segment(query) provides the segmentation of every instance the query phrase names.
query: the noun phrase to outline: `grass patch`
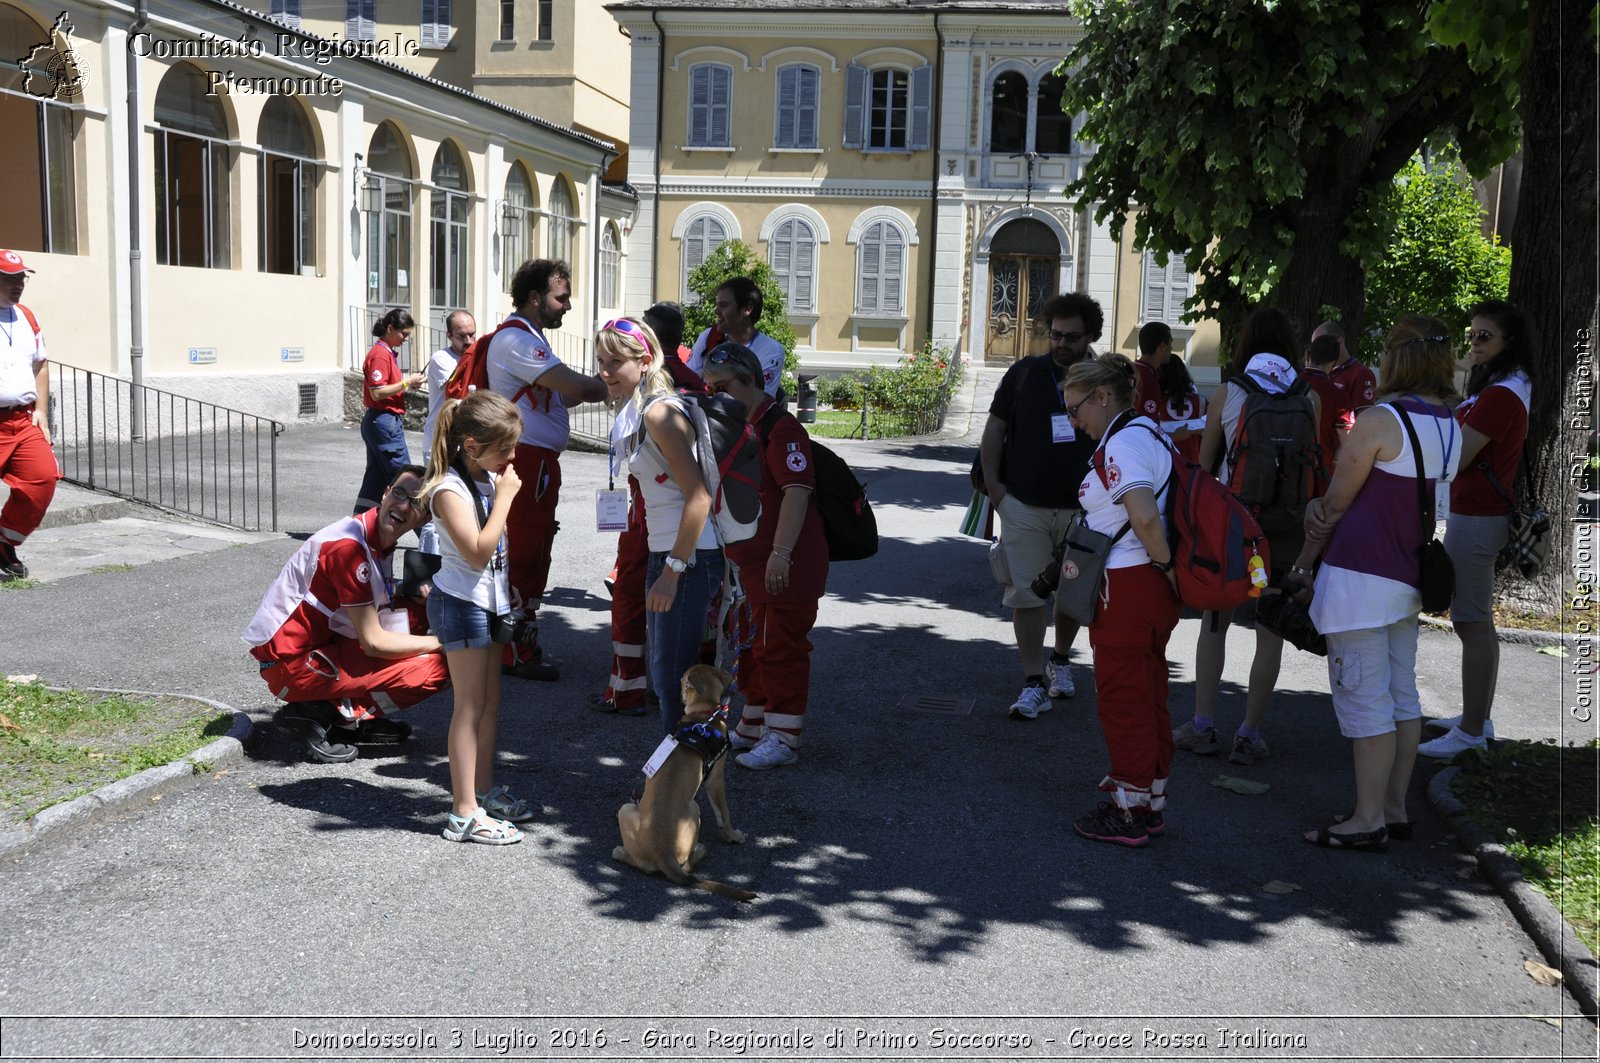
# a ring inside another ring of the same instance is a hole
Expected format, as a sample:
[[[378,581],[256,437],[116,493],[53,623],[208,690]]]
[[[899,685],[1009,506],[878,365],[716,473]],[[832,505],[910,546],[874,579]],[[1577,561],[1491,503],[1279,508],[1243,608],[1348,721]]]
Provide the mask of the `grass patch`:
[[[0,590],[30,590],[39,586],[39,581],[32,578],[25,578],[21,579],[16,579],[0,581]]]
[[[1550,898],[1590,951],[1600,951],[1600,814],[1594,801],[1600,774],[1600,739],[1581,746],[1561,746],[1552,742],[1499,742],[1487,753],[1466,753],[1460,759],[1462,770],[1454,781],[1455,792],[1481,824],[1518,860],[1529,883]]]
[[[41,810],[149,768],[170,763],[228,732],[233,716],[188,699],[172,697],[140,698],[47,690],[41,683],[0,683],[0,829],[19,823]]]
[[[90,569],[91,574],[99,574],[120,573],[132,571],[134,567],[132,564],[124,563],[116,563],[97,566]]]
[[[818,409],[815,422],[806,427],[811,435],[823,438],[860,438],[861,417],[859,411]]]

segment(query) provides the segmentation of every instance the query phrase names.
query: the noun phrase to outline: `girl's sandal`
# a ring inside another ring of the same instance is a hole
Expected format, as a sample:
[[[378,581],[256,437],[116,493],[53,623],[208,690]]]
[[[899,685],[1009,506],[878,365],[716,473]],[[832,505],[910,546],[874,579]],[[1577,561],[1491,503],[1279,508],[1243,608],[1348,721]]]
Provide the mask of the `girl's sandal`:
[[[524,834],[512,824],[492,817],[481,807],[465,818],[449,812],[446,825],[442,832],[443,837],[454,842],[469,842],[492,845],[505,845],[514,844],[522,840]]]
[[[508,787],[502,784],[494,787],[486,793],[477,795],[481,807],[492,817],[513,823],[526,823],[536,818],[537,812],[527,802],[511,793]]]

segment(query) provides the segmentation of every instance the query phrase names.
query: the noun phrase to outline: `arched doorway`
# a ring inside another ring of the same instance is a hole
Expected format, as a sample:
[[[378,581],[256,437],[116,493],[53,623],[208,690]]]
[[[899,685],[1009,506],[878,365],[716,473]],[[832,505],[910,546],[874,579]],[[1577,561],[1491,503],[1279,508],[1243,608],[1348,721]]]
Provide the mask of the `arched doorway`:
[[[1032,218],[1019,218],[1004,225],[995,235],[989,247],[989,301],[985,355],[988,361],[1009,362],[1028,355],[1045,352],[1048,344],[1044,328],[1037,320],[1044,303],[1058,292],[1061,263],[1061,245],[1055,233],[1045,224]]]

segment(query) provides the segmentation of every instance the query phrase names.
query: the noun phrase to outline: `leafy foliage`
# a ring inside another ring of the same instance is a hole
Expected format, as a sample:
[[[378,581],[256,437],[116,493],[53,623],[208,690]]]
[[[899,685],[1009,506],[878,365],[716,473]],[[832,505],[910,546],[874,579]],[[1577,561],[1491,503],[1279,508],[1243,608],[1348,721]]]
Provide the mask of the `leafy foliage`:
[[[819,399],[838,410],[859,410],[864,400],[872,417],[876,418],[874,434],[879,437],[923,433],[937,430],[950,399],[961,379],[963,366],[958,362],[952,366],[952,351],[947,347],[936,346],[930,341],[919,350],[901,358],[895,367],[873,366],[865,373],[858,373],[819,382]]]
[[[784,294],[768,263],[757,255],[746,243],[735,240],[722,243],[688,276],[688,288],[699,296],[699,300],[684,307],[686,342],[692,343],[701,331],[715,324],[714,301],[717,288],[732,277],[745,276],[754,281],[763,294],[763,311],[756,328],[781,344],[786,352],[782,386],[788,395],[795,395],[799,362],[795,355],[796,335],[787,318]]]
[[[1390,239],[1368,266],[1366,276],[1366,305],[1368,334],[1378,342],[1363,344],[1364,353],[1373,358],[1381,348],[1381,338],[1405,313],[1422,312],[1439,318],[1458,330],[1468,326],[1467,307],[1481,299],[1507,297],[1512,252],[1494,240],[1484,238],[1481,232],[1482,209],[1452,153],[1446,153],[1427,166],[1417,157],[1398,175],[1378,211]]]

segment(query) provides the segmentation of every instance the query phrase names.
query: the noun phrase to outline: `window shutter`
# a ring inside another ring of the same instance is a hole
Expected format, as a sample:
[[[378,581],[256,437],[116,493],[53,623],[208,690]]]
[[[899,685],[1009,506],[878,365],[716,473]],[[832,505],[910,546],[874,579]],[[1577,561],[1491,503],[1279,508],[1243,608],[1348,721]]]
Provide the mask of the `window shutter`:
[[[711,90],[709,144],[713,146],[731,146],[729,123],[731,104],[731,69],[724,67],[711,67]]]
[[[813,311],[813,292],[815,273],[816,241],[810,227],[796,220],[790,223],[794,228],[793,259],[793,273],[794,277],[790,309],[795,311],[808,313]]]
[[[792,252],[794,237],[794,221],[791,220],[780,226],[774,235],[770,246],[771,264],[774,271],[787,277],[792,268]]]
[[[436,27],[435,0],[421,0],[421,25],[420,46],[426,48],[438,47]]]
[[[777,120],[775,134],[775,146],[781,148],[799,147],[797,131],[798,127],[799,85],[802,68],[789,66],[781,68],[778,72],[777,99]]]
[[[689,146],[705,146],[709,143],[710,117],[710,67],[702,65],[690,68],[690,119]]]
[[[902,294],[902,281],[904,262],[904,241],[899,229],[887,223],[879,223],[883,229],[882,253],[883,263],[883,295],[880,307],[884,312],[903,313]]]
[[[345,9],[345,36],[347,40],[360,40],[360,14],[361,0],[346,0]]]
[[[861,148],[863,144],[865,103],[867,88],[868,70],[852,62],[847,68],[843,141],[843,146],[847,148]]]
[[[880,309],[880,274],[882,267],[882,239],[884,226],[882,222],[871,225],[863,234],[860,243],[860,261],[858,297],[858,312],[875,313]]]
[[[801,67],[798,72],[796,115],[796,147],[813,148],[818,147],[818,99],[820,75],[816,69],[809,67]]]
[[[1145,301],[1143,317],[1144,321],[1168,321],[1165,303],[1165,271],[1158,266],[1153,250],[1146,250],[1144,268],[1145,278]]]
[[[915,151],[929,149],[931,140],[931,123],[933,80],[933,70],[931,65],[925,64],[911,71],[910,86],[911,102],[908,141],[909,149]]]

